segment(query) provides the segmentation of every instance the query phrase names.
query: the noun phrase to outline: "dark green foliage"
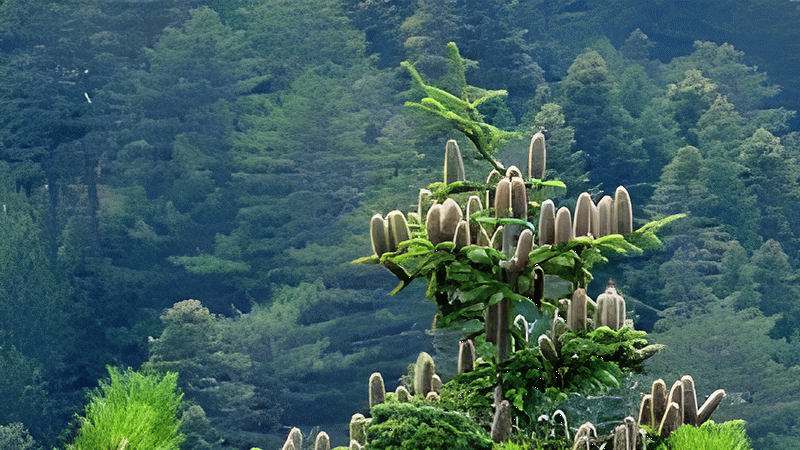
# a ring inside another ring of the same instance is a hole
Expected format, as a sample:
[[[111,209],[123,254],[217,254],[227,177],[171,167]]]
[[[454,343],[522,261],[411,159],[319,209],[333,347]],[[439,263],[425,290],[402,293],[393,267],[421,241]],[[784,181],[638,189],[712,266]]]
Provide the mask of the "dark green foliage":
[[[586,153],[592,181],[596,184],[602,184],[603,190],[610,191],[620,184],[630,184],[632,180],[624,173],[639,172],[633,169],[642,164],[645,157],[644,152],[634,144],[637,142],[628,135],[627,130],[632,128],[632,119],[619,100],[619,87],[616,79],[609,69],[603,56],[595,50],[589,50],[576,58],[559,86],[562,100],[558,101],[563,107],[567,124],[575,128],[576,147]]]
[[[797,180],[797,174],[800,170],[795,155],[791,154],[781,143],[779,139],[761,127],[740,145],[738,159],[746,168],[742,176],[745,180],[745,193],[755,200],[759,213],[758,229],[760,235],[774,239],[793,252],[800,247],[797,236],[800,232],[797,225],[800,220],[800,216],[795,209],[789,206],[800,199],[800,187]]]
[[[695,132],[697,136],[699,146],[704,149],[704,153],[710,157],[719,156],[731,157],[736,155],[736,148],[745,137],[749,128],[753,126],[753,121],[747,121],[735,110],[735,106],[722,95],[717,95],[713,102],[697,121]]]
[[[386,329],[410,329],[416,321],[429,320],[429,311],[407,316],[402,310],[415,308],[401,298],[389,298],[382,293],[377,294],[385,304],[377,308],[374,297],[353,291],[327,289],[320,282],[276,289],[274,301],[271,305],[253,305],[251,311],[233,319],[213,314],[196,299],[176,303],[161,316],[164,326],[163,333],[150,341],[150,359],[147,366],[180,372],[182,390],[201,407],[202,416],[197,420],[206,421],[213,432],[235,446],[245,445],[251,438],[253,430],[271,431],[283,423],[309,422],[319,417],[330,417],[345,421],[349,416],[353,392],[365,392],[364,381],[376,370],[388,374],[397,373],[397,362],[419,352],[417,331],[394,337],[383,337]]]
[[[342,8],[342,2],[331,0],[304,0],[288,3],[276,0],[253,1],[247,10],[238,9],[237,13],[244,22],[250,50],[263,53],[263,66],[257,69],[262,78],[248,84],[252,87],[263,83],[259,90],[265,90],[265,85],[274,90],[285,89],[295,78],[302,75],[310,68],[338,66],[351,67],[362,63],[366,45],[364,34],[354,28]]]
[[[53,409],[53,399],[48,397],[41,364],[36,360],[21,353],[13,344],[3,343],[0,349],[0,376],[3,382],[0,386],[0,394],[5,400],[0,406],[0,414],[4,421],[38,424],[48,419],[45,415]],[[42,434],[56,432],[58,431],[42,427],[35,430]]]
[[[547,360],[537,348],[521,350],[511,354],[507,360],[497,365],[485,362],[476,364],[474,371],[460,374],[442,387],[442,407],[467,413],[482,425],[490,425],[494,390],[499,383],[503,390],[503,396],[512,404],[512,417],[522,429],[534,427],[540,414],[548,413],[572,393],[599,393],[618,386],[620,382],[629,372],[642,372],[644,360],[652,356],[652,352],[642,351],[647,345],[644,333],[625,327],[615,332],[605,326],[593,331],[577,333],[568,332],[561,336],[562,347],[559,360],[555,361]]]
[[[595,199],[612,191],[621,177],[636,182],[631,191],[637,220],[683,212],[689,215],[672,226],[662,254],[621,263],[612,257],[605,267],[640,315],[668,307],[661,333],[684,318],[723,322],[733,312],[782,316],[752,326],[751,345],[726,346],[734,357],[747,348],[778,349],[757,360],[766,374],[753,370],[733,384],[747,386],[747,378],[773,380],[770,390],[740,389],[747,401],[726,406],[730,417],[744,416],[761,448],[798,447],[791,422],[798,408],[791,403],[800,337],[797,320],[798,214],[796,109],[798,13],[795,2],[685,2],[487,1],[179,0],[116,2],[5,0],[0,6],[0,195],[0,267],[1,370],[6,387],[0,423],[21,422],[48,449],[108,362],[136,367],[147,358],[148,336],[154,336],[153,361],[161,353],[190,377],[215,379],[193,392],[209,406],[206,420],[220,428],[220,407],[230,410],[230,423],[264,430],[275,426],[284,398],[263,386],[282,386],[274,367],[308,377],[289,386],[288,402],[301,412],[323,400],[343,406],[364,383],[350,370],[368,346],[403,361],[429,344],[413,325],[426,326],[429,305],[409,300],[410,291],[387,300],[373,291],[390,279],[376,267],[356,270],[344,263],[363,253],[367,239],[363,224],[373,213],[412,208],[417,193],[407,188],[437,181],[444,141],[461,133],[444,131],[440,120],[432,133],[418,131],[402,102],[419,102],[428,94],[408,90],[408,75],[396,67],[404,59],[416,66],[424,85],[469,101],[474,118],[498,130],[548,130],[548,181],[558,176],[570,189],[561,204],[570,206],[579,192],[589,191]],[[160,311],[188,297],[211,309],[210,338],[186,324],[159,324]],[[597,291],[585,270],[599,255],[581,243],[542,264]],[[279,336],[277,349],[292,356],[276,362],[257,345],[264,336]],[[491,157],[519,165],[522,144],[511,142]],[[304,298],[312,290],[319,300],[288,314],[286,297]],[[456,255],[464,275],[477,285],[476,263]],[[245,397],[255,385],[255,398],[281,399],[252,409]],[[179,347],[188,341],[206,349],[191,357]],[[729,373],[723,370],[707,374],[721,387]],[[282,327],[266,317],[284,313],[290,326]],[[311,289],[301,282],[322,278],[325,286]],[[348,408],[319,408],[310,418]],[[467,158],[467,175],[478,173],[478,164]],[[488,143],[495,130],[482,130]]]
[[[384,450],[407,450],[428,449],[455,450],[492,449],[492,443],[487,433],[472,420],[461,413],[443,410],[429,406],[418,406],[407,403],[386,403],[371,408],[372,420],[368,432],[367,449]]]
[[[37,195],[39,202],[28,203],[23,196],[14,192],[8,164],[0,163],[0,193],[3,198],[0,208],[0,235],[4,236],[0,244],[0,272],[4,273],[0,281],[0,327],[3,331],[3,340],[31,357],[35,355],[44,364],[58,366],[71,344],[74,334],[69,325],[71,313],[62,300],[70,296],[72,290],[66,278],[59,271],[60,267],[51,259],[46,243],[46,214],[41,204],[42,196]]]
[[[73,348],[84,333],[74,328],[76,317],[80,315],[79,307],[69,301],[75,290],[64,271],[69,269],[69,252],[77,250],[65,242],[64,251],[56,261],[52,260],[47,244],[46,233],[48,217],[44,203],[46,197],[37,191],[32,199],[26,197],[25,192],[14,192],[14,175],[7,163],[0,161],[0,236],[0,272],[0,339],[0,379],[4,380],[0,389],[0,394],[4,399],[0,404],[0,423],[22,422],[38,442],[45,442],[55,437],[66,423],[72,411],[66,405],[67,397],[52,393],[54,388],[69,383],[67,374],[73,362],[78,363],[81,357]]]
[[[698,207],[700,201],[707,196],[707,189],[700,181],[700,176],[704,166],[703,158],[699,150],[692,146],[681,147],[671,162],[662,169],[661,181],[653,196],[655,207],[653,212],[660,215],[683,213],[687,212]]]

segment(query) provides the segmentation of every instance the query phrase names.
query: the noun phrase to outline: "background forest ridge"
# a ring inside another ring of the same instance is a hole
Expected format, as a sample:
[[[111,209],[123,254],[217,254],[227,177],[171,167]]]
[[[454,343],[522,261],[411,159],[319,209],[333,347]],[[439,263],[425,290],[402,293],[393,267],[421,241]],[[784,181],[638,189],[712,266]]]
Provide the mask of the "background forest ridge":
[[[184,417],[187,450],[262,447],[285,426],[344,422],[366,402],[368,373],[382,371],[389,390],[422,349],[433,354],[444,376],[455,351],[446,334],[427,334],[433,310],[418,286],[389,298],[390,273],[346,263],[369,253],[369,216],[416,203],[418,188],[440,180],[445,140],[459,137],[412,115],[402,103],[419,98],[399,64],[411,61],[430,82],[447,90],[445,43],[455,41],[466,61],[468,84],[508,91],[508,97],[481,105],[485,121],[506,130],[548,129],[548,179],[559,178],[571,189],[559,205],[573,206],[579,192],[600,196],[623,184],[629,188],[639,223],[677,213],[689,215],[671,228],[664,252],[606,267],[654,343],[666,344],[640,383],[692,374],[702,395],[723,387],[730,395],[715,419],[744,418],[756,449],[800,448],[799,358],[800,146],[796,100],[800,95],[797,3],[786,1],[691,2],[559,1],[220,0],[4,0],[0,2],[0,274],[0,445],[30,434],[40,446],[51,447],[69,439],[70,422],[86,401],[85,392],[106,375],[105,365],[178,370],[185,399],[193,404]],[[502,161],[522,165],[526,142],[502,149]],[[467,157],[467,179],[479,180],[485,168]],[[608,276],[599,273],[589,295],[600,293]],[[637,390],[618,393],[635,407]]]

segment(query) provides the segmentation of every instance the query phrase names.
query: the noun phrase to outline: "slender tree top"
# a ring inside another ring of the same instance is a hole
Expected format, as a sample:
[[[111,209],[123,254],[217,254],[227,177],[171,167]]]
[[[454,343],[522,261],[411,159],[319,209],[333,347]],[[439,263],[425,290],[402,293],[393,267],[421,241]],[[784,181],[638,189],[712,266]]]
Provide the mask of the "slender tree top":
[[[426,84],[416,69],[407,60],[400,65],[408,70],[414,82],[426,95],[420,102],[407,102],[406,106],[424,111],[441,117],[457,130],[463,133],[475,146],[480,155],[479,158],[487,161],[497,170],[504,174],[505,168],[493,157],[501,145],[513,139],[521,138],[520,133],[504,131],[484,122],[477,108],[483,103],[493,98],[507,96],[507,90],[487,90],[467,85],[465,80],[464,65],[456,44],[451,42],[448,46],[448,72],[446,78],[451,89],[461,91],[454,93]]]

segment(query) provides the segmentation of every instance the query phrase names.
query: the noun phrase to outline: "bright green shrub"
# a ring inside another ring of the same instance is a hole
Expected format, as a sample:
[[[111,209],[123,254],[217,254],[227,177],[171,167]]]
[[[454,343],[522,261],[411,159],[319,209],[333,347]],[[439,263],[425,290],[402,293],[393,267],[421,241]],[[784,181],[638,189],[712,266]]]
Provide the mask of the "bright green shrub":
[[[408,403],[385,403],[371,408],[372,420],[368,432],[367,449],[384,450],[417,450],[421,449],[438,450],[488,450],[492,448],[492,442],[487,433],[474,422],[461,413],[446,411],[430,406],[418,406]]]
[[[684,424],[671,434],[668,441],[670,450],[753,450],[750,441],[746,434],[744,421],[736,420],[717,424],[709,420],[699,427]]]
[[[101,381],[98,390],[91,394],[89,403],[86,407],[85,416],[78,419],[79,428],[73,444],[68,446],[69,450],[148,450],[177,450],[184,439],[184,435],[179,432],[179,422],[177,415],[183,396],[177,390],[177,372],[167,372],[164,376],[153,373],[142,373],[129,370],[123,372],[113,367],[108,367],[109,381]]]

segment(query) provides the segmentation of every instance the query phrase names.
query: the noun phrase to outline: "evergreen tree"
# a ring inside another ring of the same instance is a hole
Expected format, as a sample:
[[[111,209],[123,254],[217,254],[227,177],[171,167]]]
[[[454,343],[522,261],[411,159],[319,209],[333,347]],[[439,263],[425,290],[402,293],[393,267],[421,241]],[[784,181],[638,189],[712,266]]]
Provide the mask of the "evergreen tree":
[[[604,190],[609,191],[619,185],[639,181],[637,168],[645,161],[644,150],[640,147],[641,141],[631,140],[626,130],[632,128],[632,118],[621,106],[618,95],[618,87],[615,80],[611,75],[602,56],[597,51],[591,50],[578,56],[570,67],[567,76],[559,85],[563,98],[564,113],[567,120],[567,124],[575,128],[576,149],[588,154],[588,167],[593,183],[600,184]]]
[[[760,233],[765,239],[777,239],[792,255],[798,250],[797,226],[800,215],[793,206],[800,200],[800,187],[797,182],[800,171],[796,161],[781,144],[779,139],[761,127],[740,145],[738,160],[748,169],[743,173],[747,194],[756,198]]]
[[[744,63],[744,53],[735,49],[731,44],[725,43],[721,45],[704,41],[695,41],[694,46],[695,51],[691,55],[677,58],[671,62],[670,67],[674,74],[683,73],[687,70],[698,70],[718,87],[718,92],[726,97],[740,111],[745,112],[760,109],[766,100],[776,95],[781,90],[778,86],[768,84],[767,75],[762,72],[758,72],[756,66],[749,66]]]
[[[734,240],[728,243],[727,247],[724,251],[723,257],[721,263],[721,273],[714,290],[723,298],[746,287],[751,281],[749,277],[744,273],[744,269],[748,263],[749,257],[747,250],[737,241]],[[743,305],[733,305],[740,309],[747,307]]]
[[[703,75],[701,71],[694,69],[688,69],[683,75],[682,79],[677,84],[669,84],[667,88],[666,97],[671,101],[675,119],[680,127],[683,138],[692,145],[697,145],[697,137],[693,131],[699,119],[712,104],[717,95],[717,85]]]
[[[641,147],[648,153],[650,166],[662,168],[666,165],[676,156],[679,149],[687,144],[681,136],[679,125],[672,114],[670,102],[661,94],[647,104],[635,122],[635,134],[641,141]]]
[[[177,391],[177,373],[171,372],[161,375],[150,373],[141,373],[128,370],[123,372],[108,366],[108,372],[110,381],[101,382],[99,390],[91,396],[84,415],[77,420],[80,425],[73,443],[66,447],[70,450],[109,450],[123,448],[134,450],[156,449],[177,450],[186,437],[179,432],[179,411],[181,407],[182,394]]]
[[[701,201],[708,197],[708,191],[701,179],[701,172],[704,166],[704,162],[699,150],[691,146],[687,146],[678,150],[678,154],[662,170],[661,179],[652,197],[653,211],[657,216],[666,216],[678,213],[696,212]]]
[[[746,189],[746,177],[744,173],[745,169],[741,164],[728,158],[720,157],[711,157],[706,159],[701,177],[708,191],[708,197],[699,202],[697,214],[716,223],[722,224],[725,231],[741,242],[747,248],[751,250],[758,246],[761,242],[757,199]],[[742,211],[750,211],[750,214],[743,214]]]
[[[623,107],[635,118],[639,118],[650,102],[662,95],[662,90],[658,88],[648,75],[643,67],[637,64],[631,64],[625,68],[620,77],[619,85],[621,102]]]
[[[649,58],[650,48],[655,45],[640,28],[636,28],[626,39],[620,49],[620,51],[626,58],[637,61],[647,60]]]
[[[707,156],[716,156],[728,159],[735,156],[735,149],[746,136],[747,131],[745,119],[736,111],[734,106],[723,95],[717,95],[716,99],[699,118],[696,123],[695,134],[698,140],[698,144]]]
[[[763,244],[760,248],[753,252],[750,262],[750,271],[749,276],[753,289],[759,293],[762,302],[758,305],[765,315],[770,316],[796,309],[794,305],[798,295],[797,289],[794,285],[795,272],[789,263],[789,259],[777,241],[770,239]],[[794,330],[782,330],[776,334],[782,337],[791,336]]]

